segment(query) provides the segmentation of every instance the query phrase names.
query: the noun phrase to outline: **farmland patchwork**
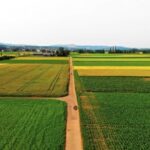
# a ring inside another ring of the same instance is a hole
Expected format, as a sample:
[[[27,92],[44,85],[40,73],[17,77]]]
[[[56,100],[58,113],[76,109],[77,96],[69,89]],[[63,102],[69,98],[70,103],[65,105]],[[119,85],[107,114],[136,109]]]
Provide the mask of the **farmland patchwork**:
[[[148,55],[135,55],[119,55],[108,54],[107,56],[99,54],[91,54],[87,55],[82,54],[74,57],[76,88],[80,110],[81,123],[83,139],[84,149],[89,150],[101,150],[99,149],[108,150],[106,149],[115,150],[120,150],[129,149],[134,150],[141,149],[145,150],[149,149],[150,145],[149,139],[150,133],[150,119],[149,115],[150,111],[150,103],[149,99],[150,95],[150,79],[149,81],[150,73],[150,59]]]

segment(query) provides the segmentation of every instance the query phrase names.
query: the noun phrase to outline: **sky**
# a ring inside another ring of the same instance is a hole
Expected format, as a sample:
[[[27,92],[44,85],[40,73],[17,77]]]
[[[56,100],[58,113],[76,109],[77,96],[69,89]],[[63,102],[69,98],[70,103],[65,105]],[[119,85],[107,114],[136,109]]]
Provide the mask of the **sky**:
[[[0,43],[26,44],[47,45],[63,44],[98,45],[114,45],[134,47],[150,47],[150,0],[0,0]]]

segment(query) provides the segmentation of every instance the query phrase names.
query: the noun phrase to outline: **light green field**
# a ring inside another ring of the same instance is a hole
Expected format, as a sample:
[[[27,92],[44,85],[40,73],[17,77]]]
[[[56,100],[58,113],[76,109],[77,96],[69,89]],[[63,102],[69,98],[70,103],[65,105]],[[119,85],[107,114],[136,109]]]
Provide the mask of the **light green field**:
[[[4,65],[0,65],[0,95],[3,96],[55,96],[55,97],[67,95],[68,91],[68,81],[69,75],[68,77],[69,66],[66,64],[61,65],[59,64],[2,64]]]
[[[14,150],[12,149],[21,150],[28,150],[32,149],[33,150],[37,149],[42,150],[49,150],[47,149],[56,150],[61,150],[65,149],[65,142],[66,120],[66,105],[64,102],[60,102],[55,100],[40,100],[13,98],[0,98],[0,149],[5,150]]]
[[[144,62],[142,61],[150,61],[150,58],[144,57],[146,58],[143,57],[139,58],[135,58],[125,57],[127,58],[121,57],[115,57],[111,58],[113,57],[100,58],[98,57],[94,58],[90,57],[91,58],[85,57],[81,57],[83,58],[77,57],[79,58],[74,58],[72,59],[76,62],[83,62],[81,61],[85,62],[89,61],[87,62],[96,62],[103,61],[101,62],[106,61],[110,61],[108,62],[116,61],[114,62],[118,61],[122,61],[120,62],[125,61],[130,61],[128,62],[137,61],[135,62],[139,61],[142,62],[140,61]]]
[[[3,56],[23,56],[32,55],[32,52],[20,52],[22,51],[18,52],[7,52],[5,51],[1,53]]]
[[[146,57],[150,58],[150,54],[137,54],[133,53],[129,54],[107,54],[93,53],[94,54],[90,53],[88,53],[78,54],[80,53],[76,54],[78,53],[74,54],[72,52],[72,56],[76,58],[79,58],[77,57],[82,58],[83,57],[88,58],[92,58],[93,56],[93,58],[97,57],[101,58],[100,57],[104,58],[102,57],[106,58],[105,57],[111,58],[112,57],[118,58],[121,57],[126,58],[130,57],[131,58],[137,58]]]
[[[78,56],[73,57],[74,65],[75,66],[92,66],[90,67],[97,66],[150,66],[150,54],[81,54]]]

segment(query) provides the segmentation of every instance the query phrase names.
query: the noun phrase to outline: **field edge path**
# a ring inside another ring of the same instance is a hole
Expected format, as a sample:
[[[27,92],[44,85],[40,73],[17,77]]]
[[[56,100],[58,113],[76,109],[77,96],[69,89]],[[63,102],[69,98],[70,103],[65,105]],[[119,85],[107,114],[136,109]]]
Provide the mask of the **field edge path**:
[[[57,99],[67,102],[67,117],[66,134],[66,141],[65,150],[83,150],[82,138],[81,133],[80,120],[79,109],[75,110],[74,107],[77,106],[78,109],[78,104],[77,99],[75,88],[74,74],[73,67],[72,59],[71,56],[69,62],[70,66],[69,77],[70,77],[69,82],[69,91],[68,96],[64,97],[61,97]]]

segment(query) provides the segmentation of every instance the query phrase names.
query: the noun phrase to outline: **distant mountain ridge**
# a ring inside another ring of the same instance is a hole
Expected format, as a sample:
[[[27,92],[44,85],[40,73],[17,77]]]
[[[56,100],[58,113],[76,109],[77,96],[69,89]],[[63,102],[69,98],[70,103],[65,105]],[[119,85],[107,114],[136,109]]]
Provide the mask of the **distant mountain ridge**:
[[[46,46],[31,45],[18,44],[14,44],[0,43],[0,47],[2,50],[2,48],[6,49],[13,48],[27,48],[32,49],[36,48],[34,49],[39,48],[54,48],[63,47],[69,50],[83,49],[88,50],[111,50],[109,49],[114,48],[114,46],[97,45],[82,45],[68,44],[64,45],[66,44],[62,45],[64,44],[52,45],[47,46],[45,45]],[[116,49],[123,50],[128,50],[132,49],[132,48],[121,46],[115,46]]]
[[[115,47],[116,49],[123,50],[129,50],[132,48],[120,46],[112,46],[98,45],[75,45],[71,44],[73,45],[52,45],[55,47],[64,47],[68,49],[79,49],[94,50],[110,50],[110,49]]]

